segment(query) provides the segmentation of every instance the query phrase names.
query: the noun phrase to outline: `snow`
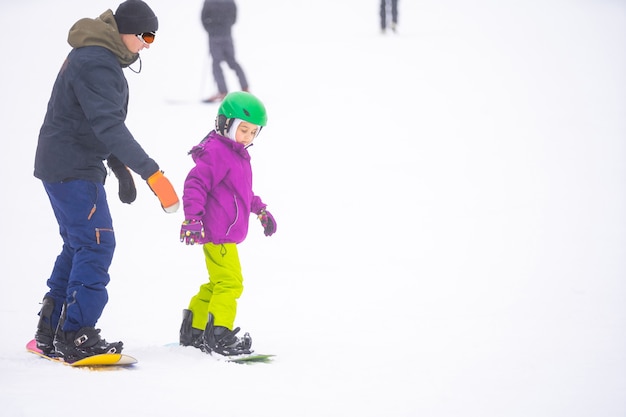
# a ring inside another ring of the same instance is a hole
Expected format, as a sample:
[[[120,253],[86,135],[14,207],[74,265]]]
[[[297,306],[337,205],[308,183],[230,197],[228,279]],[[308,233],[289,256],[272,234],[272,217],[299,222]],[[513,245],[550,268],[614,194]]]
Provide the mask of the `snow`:
[[[626,415],[626,144],[626,4],[616,0],[529,0],[522,2],[490,0],[444,0],[400,1],[399,34],[379,33],[377,0],[260,1],[238,0],[240,19],[235,29],[236,50],[254,91],[267,105],[270,122],[251,149],[256,190],[278,221],[278,233],[267,239],[255,219],[240,252],[246,281],[236,324],[252,334],[257,352],[277,354],[273,363],[248,366],[215,361],[195,349],[165,346],[177,340],[182,310],[207,276],[200,248],[181,245],[177,237],[183,213],[165,214],[145,184],[137,176],[138,200],[130,206],[119,202],[114,177],[107,184],[118,244],[111,272],[110,301],[98,325],[107,340],[124,340],[125,352],[140,359],[133,371],[93,372],[59,366],[26,353],[24,345],[33,336],[46,279],[61,247],[57,227],[41,184],[32,175],[35,146],[54,78],[68,50],[66,31],[79,18],[96,16],[118,4],[102,0],[57,2],[26,0],[0,4],[3,62],[1,67],[0,133],[5,145],[0,157],[4,187],[0,220],[4,271],[0,305],[3,352],[0,356],[0,408],[6,416],[60,416],[65,414],[164,416],[185,415],[279,417],[307,416],[620,417]],[[147,152],[160,164],[179,192],[192,160],[185,153],[212,128],[216,107],[198,102],[213,91],[205,35],[198,20],[202,1],[150,0],[161,24],[154,46],[142,53],[143,69],[139,75],[126,71],[131,90],[128,126]],[[230,87],[237,87],[231,72],[227,70]]]

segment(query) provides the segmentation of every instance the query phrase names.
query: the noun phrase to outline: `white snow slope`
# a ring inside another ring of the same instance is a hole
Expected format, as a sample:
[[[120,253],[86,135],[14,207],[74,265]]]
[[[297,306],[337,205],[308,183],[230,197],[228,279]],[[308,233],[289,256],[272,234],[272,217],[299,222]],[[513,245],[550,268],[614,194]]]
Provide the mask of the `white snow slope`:
[[[278,233],[267,239],[253,217],[249,239],[240,247],[246,285],[236,324],[252,334],[257,351],[277,354],[274,364],[246,366],[217,362],[196,350],[164,346],[178,340],[181,312],[206,277],[201,248],[182,245],[177,239],[183,213],[165,214],[147,186],[136,176],[139,196],[131,206],[118,202],[115,178],[106,183],[118,241],[109,288],[110,301],[98,325],[108,340],[124,340],[126,352],[140,359],[133,371],[94,372],[59,366],[26,353],[24,345],[33,336],[45,283],[62,243],[42,185],[31,175],[38,132],[56,73],[68,51],[67,30],[78,18],[95,16],[119,3],[101,0],[27,0],[1,3],[0,129],[3,196],[0,215],[2,247],[0,414],[8,416],[129,416],[304,417],[308,416],[621,417],[626,416],[626,4],[617,0],[438,0],[401,1],[398,35],[379,33],[377,0],[238,0],[240,18],[235,30],[236,51],[253,89],[268,107],[269,122],[252,149],[256,191],[268,204],[278,223]],[[144,148],[162,167],[179,192],[192,161],[185,153],[211,129],[217,107],[198,102],[213,91],[205,34],[198,20],[202,1],[151,0],[161,24],[154,46],[142,53],[142,74],[125,71],[132,91],[127,124]],[[228,69],[230,87],[238,87]]]

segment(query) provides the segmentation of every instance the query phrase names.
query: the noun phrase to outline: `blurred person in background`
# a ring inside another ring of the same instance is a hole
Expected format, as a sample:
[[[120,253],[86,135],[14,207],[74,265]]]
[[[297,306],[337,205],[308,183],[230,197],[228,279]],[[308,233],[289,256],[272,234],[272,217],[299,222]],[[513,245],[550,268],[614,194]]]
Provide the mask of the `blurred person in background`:
[[[208,34],[209,42],[209,50],[212,61],[212,73],[218,90],[217,93],[203,101],[207,103],[221,102],[229,91],[225,79],[221,65],[223,61],[234,71],[238,79],[242,91],[249,91],[249,87],[247,79],[241,66],[237,61],[235,57],[234,43],[232,35],[232,28],[237,19],[237,7],[234,0],[205,0],[201,15],[202,24]]]
[[[388,17],[390,13],[391,19],[390,26],[393,32],[397,32],[398,15],[398,11],[397,6],[398,0],[381,0],[380,7],[380,17],[381,31],[385,34],[388,23]]]

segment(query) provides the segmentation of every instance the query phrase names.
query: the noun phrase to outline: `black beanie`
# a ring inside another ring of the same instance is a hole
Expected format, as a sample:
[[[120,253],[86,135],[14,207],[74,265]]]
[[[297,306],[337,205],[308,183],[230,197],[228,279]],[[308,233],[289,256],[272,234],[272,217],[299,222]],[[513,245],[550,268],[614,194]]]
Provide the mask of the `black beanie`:
[[[118,28],[119,34],[140,34],[146,32],[155,32],[158,28],[158,20],[155,14],[149,6],[144,2],[140,0],[127,0],[119,5],[114,15]]]

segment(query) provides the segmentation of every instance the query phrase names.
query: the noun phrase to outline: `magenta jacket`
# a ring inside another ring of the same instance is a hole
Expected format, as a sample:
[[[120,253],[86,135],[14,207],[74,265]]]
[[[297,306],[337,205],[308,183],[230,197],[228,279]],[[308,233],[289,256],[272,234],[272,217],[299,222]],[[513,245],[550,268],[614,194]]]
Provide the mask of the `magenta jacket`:
[[[247,236],[250,213],[258,214],[266,206],[258,196],[254,195],[252,188],[252,172],[249,153],[242,145],[213,131],[189,152],[196,164],[190,171],[184,183],[183,203],[185,219],[203,220],[206,237],[197,243],[241,243]]]

